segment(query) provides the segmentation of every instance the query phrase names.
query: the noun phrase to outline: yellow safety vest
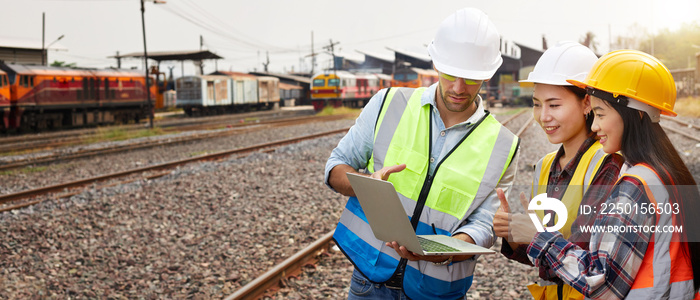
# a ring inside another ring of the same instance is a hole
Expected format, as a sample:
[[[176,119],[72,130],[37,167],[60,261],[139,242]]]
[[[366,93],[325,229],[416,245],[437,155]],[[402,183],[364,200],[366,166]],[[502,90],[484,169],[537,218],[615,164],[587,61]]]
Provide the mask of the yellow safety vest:
[[[597,141],[586,150],[581,158],[563,197],[561,200],[567,208],[568,217],[564,227],[559,231],[565,239],[571,235],[571,226],[577,215],[581,201],[590,184],[600,168],[607,155],[603,150],[601,144]],[[561,298],[558,297],[558,285],[552,283],[551,285],[532,284],[527,286],[535,300],[556,299],[570,300],[579,299],[584,299],[583,295],[572,287],[565,284],[561,286]],[[545,155],[536,165],[534,174],[531,198],[542,193],[546,193],[549,176],[557,151]],[[536,212],[541,220],[544,215],[544,211],[537,210]],[[555,216],[555,223],[559,217]]]

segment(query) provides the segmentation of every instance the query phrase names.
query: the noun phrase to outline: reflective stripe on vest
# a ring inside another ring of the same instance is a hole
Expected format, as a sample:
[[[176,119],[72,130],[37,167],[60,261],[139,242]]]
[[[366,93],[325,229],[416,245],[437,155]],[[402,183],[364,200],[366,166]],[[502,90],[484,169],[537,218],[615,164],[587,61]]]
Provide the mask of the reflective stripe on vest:
[[[603,150],[602,146],[599,142],[595,142],[586,151],[582,156],[577,166],[564,194],[562,202],[566,205],[568,216],[577,216],[580,203],[592,180],[594,175],[596,175],[607,155]],[[535,171],[533,175],[531,198],[539,194],[547,192],[547,187],[549,176],[557,151],[555,151],[541,158],[535,166]],[[542,294],[556,297],[546,299],[557,299],[558,287],[556,283],[551,282],[541,279],[539,284],[534,284],[528,287],[530,291],[534,295],[533,290],[538,291]],[[581,293],[567,285],[562,289],[563,294],[561,299],[582,299],[585,297]],[[565,238],[569,237],[571,233],[571,226],[576,218],[567,218],[566,224],[560,231]],[[544,211],[538,210],[537,213],[541,220],[544,216]],[[559,219],[555,215],[555,222]]]
[[[500,180],[514,156],[519,140],[488,113],[467,135],[467,142],[462,141],[438,166],[427,196],[416,230],[417,234],[433,234],[433,224],[438,234],[451,235],[475,208],[479,206]],[[397,190],[408,217],[412,215],[428,175],[429,163],[430,105],[421,106],[421,96],[426,89],[399,88],[389,90],[380,112],[375,130],[374,150],[367,167],[369,173],[383,166],[406,162],[407,167],[404,171],[390,175],[390,179]],[[342,215],[334,236],[339,246],[357,268],[372,282],[379,283],[387,281],[396,271],[400,258],[392,248],[384,246],[384,242],[375,239],[357,200],[351,196]],[[404,275],[404,292],[413,299],[445,298],[462,298],[470,286],[476,260],[466,260],[446,266],[438,266],[426,261],[408,262]]]
[[[578,216],[579,205],[593,178],[600,168],[607,155],[603,150],[602,145],[596,141],[586,151],[582,156],[578,164],[561,200],[566,205],[568,212],[568,216]],[[557,151],[545,155],[536,165],[533,177],[533,182],[531,198],[542,193],[546,193],[550,173]],[[565,226],[558,232],[562,233],[563,237],[568,239],[571,233],[571,226],[576,218],[568,217]],[[544,216],[544,211],[538,209],[536,212],[541,220]],[[554,222],[558,221],[558,216],[555,216]]]
[[[640,267],[636,275],[631,289],[626,298],[631,299],[692,299],[695,293],[693,287],[693,275],[691,263],[683,251],[687,244],[680,241],[679,233],[653,232]],[[662,205],[669,203],[669,194],[657,173],[645,164],[638,164],[628,170],[621,178],[625,176],[636,178],[642,182],[651,204]],[[678,226],[675,214],[656,213],[656,226]]]

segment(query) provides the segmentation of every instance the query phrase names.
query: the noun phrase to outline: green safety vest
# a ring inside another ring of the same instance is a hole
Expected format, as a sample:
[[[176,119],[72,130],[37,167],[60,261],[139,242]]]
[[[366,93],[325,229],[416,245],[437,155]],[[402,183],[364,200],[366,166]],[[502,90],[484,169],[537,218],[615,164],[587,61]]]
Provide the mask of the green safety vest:
[[[385,166],[406,163],[406,169],[391,175],[389,179],[397,190],[407,215],[412,221],[417,234],[442,234],[451,236],[475,209],[479,207],[498,184],[517,151],[519,139],[488,113],[474,125],[466,135],[437,166],[433,177],[429,176],[430,151],[431,105],[421,105],[421,97],[426,88],[393,88],[388,91],[380,112],[375,130],[373,152],[366,169],[371,173]],[[334,236],[335,240],[357,269],[371,281],[377,283],[386,282],[397,271],[401,258],[394,250],[375,238],[356,199],[351,196],[342,215]],[[412,299],[458,298],[464,296],[471,284],[476,260],[470,259],[445,266],[435,265],[426,261],[408,262],[403,276],[404,292]]]

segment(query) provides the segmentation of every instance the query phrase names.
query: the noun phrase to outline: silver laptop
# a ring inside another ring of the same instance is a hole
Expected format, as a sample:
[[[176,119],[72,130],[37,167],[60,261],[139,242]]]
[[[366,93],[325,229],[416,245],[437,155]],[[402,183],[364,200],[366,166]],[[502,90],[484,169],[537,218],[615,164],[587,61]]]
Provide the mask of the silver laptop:
[[[400,245],[405,246],[408,250],[418,254],[427,255],[453,255],[494,254],[495,251],[454,238],[444,235],[416,235],[404,208],[392,183],[352,173],[347,173],[348,178],[358,199],[376,239],[387,242],[395,241]]]

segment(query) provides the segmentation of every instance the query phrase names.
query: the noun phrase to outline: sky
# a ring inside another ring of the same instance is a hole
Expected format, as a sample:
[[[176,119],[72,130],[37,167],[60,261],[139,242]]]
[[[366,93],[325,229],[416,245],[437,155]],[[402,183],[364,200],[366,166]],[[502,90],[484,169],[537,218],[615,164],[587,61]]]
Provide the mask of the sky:
[[[503,39],[541,50],[543,35],[551,45],[564,40],[578,41],[590,30],[599,42],[599,53],[608,53],[610,40],[639,31],[656,32],[663,29],[675,30],[683,23],[700,22],[700,0],[549,0],[535,1],[513,0],[446,0],[432,1],[400,0],[355,0],[351,1],[283,0],[170,0],[158,5],[151,0],[144,3],[147,52],[167,51],[208,50],[222,56],[221,60],[204,62],[204,73],[210,73],[216,70],[246,72],[263,70],[266,62],[270,72],[308,72],[312,67],[312,42],[316,60],[315,70],[330,67],[331,55],[325,47],[333,41],[335,55],[362,60],[365,56],[357,51],[393,57],[393,53],[388,48],[405,50],[427,54],[425,47],[432,39],[441,21],[455,11],[464,7],[476,7],[485,12],[496,26]],[[45,16],[45,43],[59,48],[48,50],[48,62],[60,61],[90,68],[116,67],[117,61],[109,56],[143,51],[144,41],[139,0],[0,0],[3,16],[0,20],[0,45],[4,38],[42,40],[42,12]],[[161,72],[172,68],[175,77],[194,74],[196,68],[192,62],[162,62]],[[122,60],[122,68],[143,68],[142,59]],[[63,39],[54,43],[61,34]]]

